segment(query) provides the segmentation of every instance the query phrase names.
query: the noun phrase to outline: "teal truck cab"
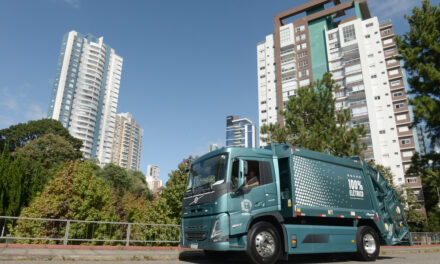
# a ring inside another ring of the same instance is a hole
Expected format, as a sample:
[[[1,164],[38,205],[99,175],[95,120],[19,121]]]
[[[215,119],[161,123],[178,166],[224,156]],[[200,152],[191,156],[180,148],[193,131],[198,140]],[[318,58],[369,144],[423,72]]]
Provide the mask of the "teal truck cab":
[[[279,259],[287,259],[289,254],[329,253],[334,252],[354,252],[361,260],[375,260],[379,253],[380,245],[393,245],[400,244],[404,241],[411,242],[408,226],[404,218],[402,206],[397,199],[394,191],[383,176],[375,169],[359,158],[341,158],[294,147],[288,144],[273,144],[261,149],[227,147],[206,154],[193,162],[189,171],[188,183],[183,198],[183,207],[181,241],[183,247],[203,249],[208,253],[215,253],[219,251],[245,251],[253,263],[274,263]]]

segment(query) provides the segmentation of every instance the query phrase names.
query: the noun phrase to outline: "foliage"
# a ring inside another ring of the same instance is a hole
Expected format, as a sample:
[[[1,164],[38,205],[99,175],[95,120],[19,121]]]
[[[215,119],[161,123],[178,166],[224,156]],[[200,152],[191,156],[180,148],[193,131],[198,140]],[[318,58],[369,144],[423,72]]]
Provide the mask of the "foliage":
[[[82,145],[82,141],[70,135],[68,130],[62,126],[61,122],[51,119],[42,119],[35,121],[30,121],[27,123],[22,123],[15,125],[9,127],[9,128],[0,130],[0,146],[3,148],[4,145],[9,145],[11,152],[18,148],[23,146],[30,141],[49,133],[60,136],[64,138],[71,144],[75,150],[79,152]]]
[[[135,171],[131,170],[127,172],[125,169],[114,164],[108,164],[101,170],[97,170],[97,175],[105,180],[107,184],[111,186],[116,194],[120,197],[122,197],[128,192],[132,193],[137,199],[142,196],[147,199],[152,199],[153,195],[149,189],[145,179],[145,175],[139,171]]]
[[[16,148],[13,154],[15,156],[20,156],[38,162],[46,169],[58,168],[66,162],[73,161],[82,158],[82,153],[75,150],[71,143],[67,141],[64,137],[50,133],[48,133],[28,142],[25,146]]]
[[[44,169],[38,162],[34,162],[28,159],[20,157],[12,158],[10,154],[7,146],[5,146],[0,157],[0,215],[13,216],[19,215],[20,211],[23,206],[27,206],[37,193],[41,191],[48,179],[48,177]]]
[[[410,26],[410,31],[401,36],[396,36],[396,43],[398,47],[399,53],[404,62],[404,67],[409,74],[408,82],[410,86],[409,92],[414,96],[410,101],[414,108],[415,123],[424,122],[433,145],[440,143],[440,22],[440,11],[438,7],[430,4],[430,1],[424,0],[421,8],[414,7],[411,15],[404,15]]]
[[[390,184],[390,185],[395,191],[397,198],[401,204],[405,206],[405,217],[407,221],[410,226],[411,231],[418,231],[422,228],[426,221],[426,217],[424,215],[421,211],[422,205],[418,201],[417,197],[414,195],[414,191],[404,185],[395,185],[393,181],[393,175],[390,169],[380,164],[375,164],[374,161],[370,161],[369,164],[377,169],[384,177]]]
[[[411,166],[407,171],[407,175],[420,175],[422,182],[423,191],[425,203],[425,208],[427,212],[428,218],[428,222],[427,227],[428,231],[440,232],[440,222],[439,224],[440,215],[440,154],[432,152],[425,155],[426,156],[421,156],[417,153],[413,154]]]
[[[29,206],[23,209],[20,215],[22,217],[43,218],[66,219],[101,221],[118,221],[114,206],[114,196],[109,187],[105,184],[104,180],[98,177],[94,174],[92,166],[87,162],[76,161],[67,163],[63,170],[57,174],[53,178],[39,195],[33,200]],[[15,236],[29,236],[48,237],[52,236],[62,237],[65,231],[65,227],[61,226],[61,222],[52,222],[52,228],[47,228],[47,223],[34,221],[18,220],[16,225],[13,230]],[[85,228],[85,224],[76,224],[71,226],[70,232],[74,238],[85,238],[91,232],[94,238],[104,238],[107,230],[105,226],[100,226],[92,229],[89,227]]]
[[[166,184],[166,188],[161,192],[160,198],[165,200],[165,202],[167,209],[166,213],[169,218],[173,220],[174,223],[180,223],[182,212],[182,206],[183,196],[186,186],[188,175],[186,171],[194,160],[193,156],[189,156],[188,158],[183,160],[178,166],[177,170],[173,170],[169,175],[169,179]],[[158,205],[162,205],[160,202]],[[158,210],[163,210],[162,208]]]
[[[279,123],[267,125],[263,125],[261,129],[262,141],[267,143],[274,142],[284,143],[289,142],[296,146],[316,151],[329,153],[338,156],[348,156],[359,155],[362,151],[366,149],[366,145],[359,140],[366,135],[366,131],[363,125],[350,126],[351,115],[349,109],[337,109],[336,104],[336,100],[333,95],[339,88],[331,78],[331,73],[325,73],[322,79],[307,87],[302,87],[297,90],[297,96],[291,96],[284,110],[279,112],[285,119],[285,126],[281,127]]]

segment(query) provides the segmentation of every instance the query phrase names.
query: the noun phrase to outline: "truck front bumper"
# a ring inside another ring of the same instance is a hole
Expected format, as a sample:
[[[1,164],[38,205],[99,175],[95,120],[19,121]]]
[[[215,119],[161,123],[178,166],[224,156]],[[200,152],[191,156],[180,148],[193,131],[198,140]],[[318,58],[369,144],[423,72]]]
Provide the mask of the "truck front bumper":
[[[181,246],[187,248],[202,249],[209,250],[224,251],[235,250],[230,247],[229,230],[229,215],[225,213],[221,213],[216,215],[192,217],[182,219],[182,239]]]

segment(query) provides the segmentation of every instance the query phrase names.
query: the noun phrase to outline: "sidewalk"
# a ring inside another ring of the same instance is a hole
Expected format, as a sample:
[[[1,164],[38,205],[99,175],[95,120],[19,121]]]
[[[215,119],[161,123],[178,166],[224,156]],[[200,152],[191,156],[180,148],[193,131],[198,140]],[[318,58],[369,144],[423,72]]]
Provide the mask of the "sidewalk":
[[[132,246],[128,247],[118,246],[74,246],[52,245],[34,245],[12,244],[0,244],[0,261],[21,261],[25,260],[44,261],[121,261],[172,260],[178,260],[181,253],[185,252],[185,258],[192,258],[196,259],[204,256],[202,251],[184,249],[179,247],[140,247]],[[440,245],[434,246],[410,246],[381,247],[381,256],[392,255],[408,254],[431,253],[440,253]]]

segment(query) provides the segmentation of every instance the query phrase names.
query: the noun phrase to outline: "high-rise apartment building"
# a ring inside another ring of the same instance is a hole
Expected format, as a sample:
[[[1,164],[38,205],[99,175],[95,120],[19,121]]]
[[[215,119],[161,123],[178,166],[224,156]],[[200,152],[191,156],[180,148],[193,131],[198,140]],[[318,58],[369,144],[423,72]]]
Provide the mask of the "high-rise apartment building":
[[[159,191],[163,184],[162,180],[160,180],[159,176],[160,170],[158,166],[152,164],[147,166],[146,181],[150,190],[155,193],[156,193]]]
[[[115,128],[113,138],[112,155],[111,162],[120,166],[127,169],[138,170],[140,169],[141,154],[142,150],[143,136],[144,132],[142,128],[136,122],[133,117],[130,113],[122,113],[116,115],[115,120]]]
[[[250,120],[245,118],[241,118],[241,116],[227,116],[226,121],[226,147],[239,147],[256,148],[256,129]]]
[[[101,166],[111,162],[114,126],[120,83],[123,59],[115,53],[115,51],[103,42],[103,37],[97,38],[89,34],[85,35],[72,30],[64,36],[62,43],[48,114],[48,118],[59,120],[69,131],[71,135],[82,140],[83,144],[82,150],[86,158],[97,158]]]
[[[325,72],[331,72],[334,80],[342,88],[335,93],[337,107],[350,110],[352,117],[350,125],[364,124],[368,135],[362,139],[368,147],[364,154],[366,159],[373,159],[378,163],[390,168],[394,176],[393,182],[400,185],[409,181],[405,178],[405,171],[409,168],[413,153],[419,150],[416,130],[411,128],[412,112],[408,104],[406,91],[408,86],[400,62],[394,58],[397,54],[393,27],[390,21],[379,23],[377,17],[371,17],[366,0],[348,0],[343,2],[339,0],[314,0],[274,16],[274,34],[268,35],[264,41],[257,44],[259,125],[279,122],[282,126],[284,121],[279,114],[291,96],[295,96],[298,87],[306,86],[321,78]],[[411,188],[421,191],[420,177],[412,178]]]

